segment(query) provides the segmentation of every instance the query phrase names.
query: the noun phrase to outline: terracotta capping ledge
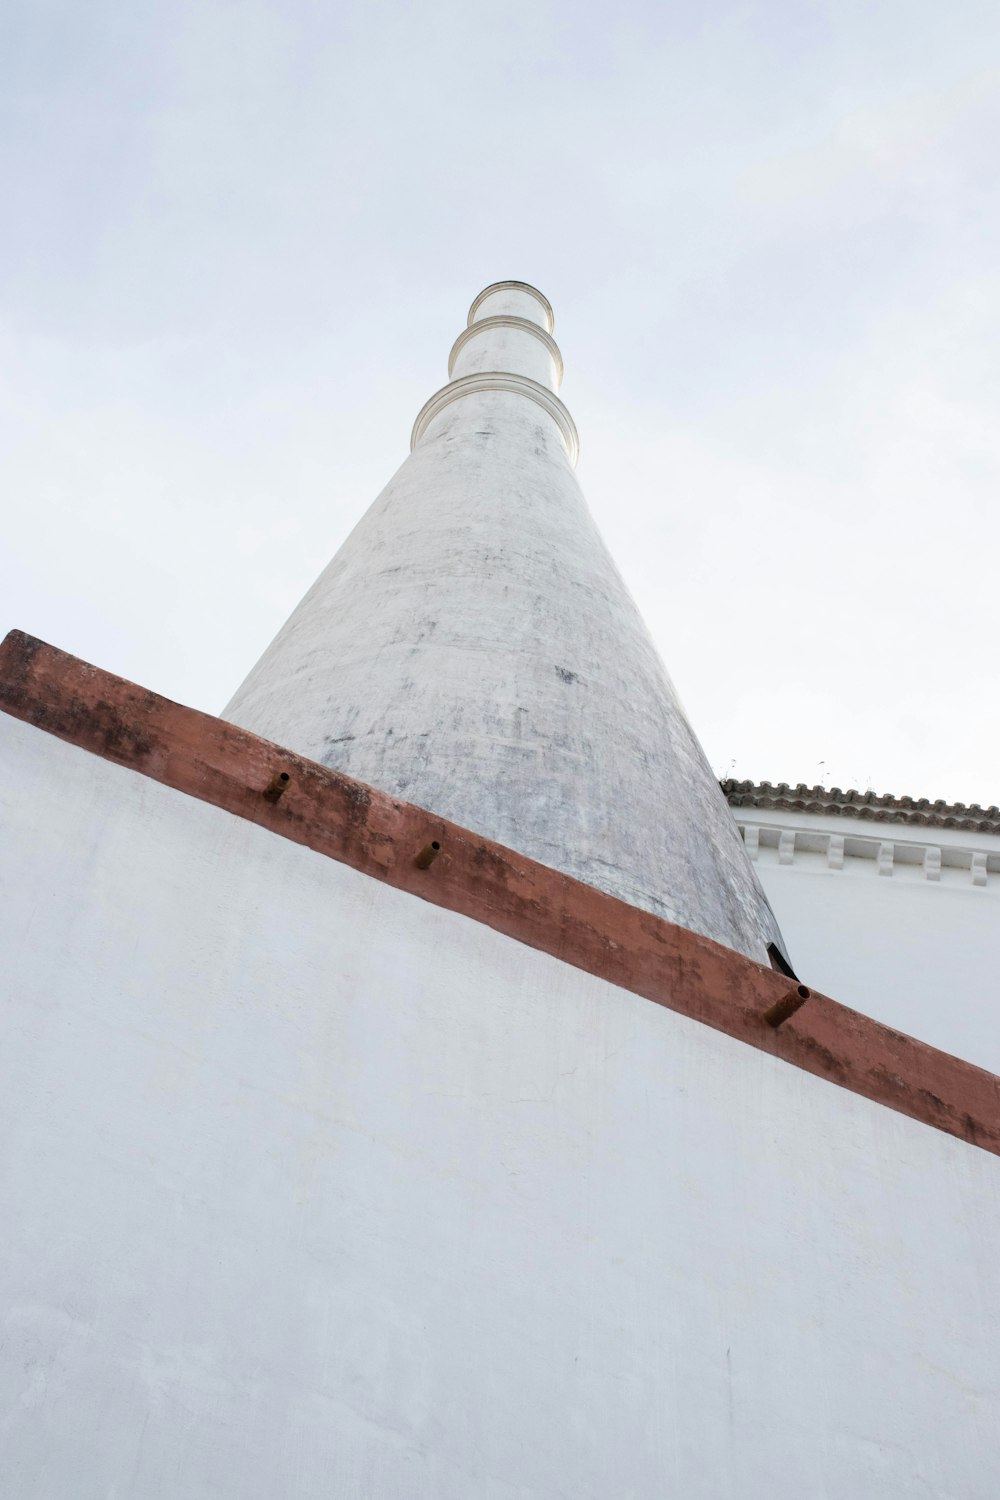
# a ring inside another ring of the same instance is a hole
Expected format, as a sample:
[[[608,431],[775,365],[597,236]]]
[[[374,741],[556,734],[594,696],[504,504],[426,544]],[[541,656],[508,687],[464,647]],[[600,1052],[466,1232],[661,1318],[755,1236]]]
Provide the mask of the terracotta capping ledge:
[[[268,829],[377,879],[462,915],[887,1107],[1000,1155],[1000,1078],[816,994],[777,1029],[764,1016],[786,996],[789,979],[738,954],[455,825],[204,713],[185,708],[15,630],[0,644],[0,708],[14,717],[111,761]],[[433,862],[418,868],[417,856],[437,843]],[[280,782],[281,795],[263,795]]]

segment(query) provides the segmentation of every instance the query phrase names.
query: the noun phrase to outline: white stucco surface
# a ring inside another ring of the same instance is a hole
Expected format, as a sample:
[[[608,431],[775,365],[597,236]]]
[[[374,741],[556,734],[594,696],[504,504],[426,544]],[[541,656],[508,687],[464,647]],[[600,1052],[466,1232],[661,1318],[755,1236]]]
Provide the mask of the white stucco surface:
[[[499,322],[463,345],[455,377],[427,422],[418,421],[414,450],[303,599],[222,713],[229,720],[430,810],[761,961],[781,938],[720,790],[638,611],[600,537],[574,474],[556,399],[534,377],[532,360],[550,358],[536,334]],[[543,316],[541,300],[527,289],[499,288],[474,309],[476,318]],[[459,364],[485,352],[488,371],[459,375]]]
[[[5,1027],[0,1059],[0,1317],[0,1493],[24,1500],[610,1500],[994,1500],[997,1489],[1000,1161],[492,932],[0,716]]]
[[[806,983],[884,1022],[1000,1075],[1000,837],[943,828],[903,827],[853,819],[750,808],[737,811],[740,824],[749,829],[757,870],[795,958],[796,971]]]

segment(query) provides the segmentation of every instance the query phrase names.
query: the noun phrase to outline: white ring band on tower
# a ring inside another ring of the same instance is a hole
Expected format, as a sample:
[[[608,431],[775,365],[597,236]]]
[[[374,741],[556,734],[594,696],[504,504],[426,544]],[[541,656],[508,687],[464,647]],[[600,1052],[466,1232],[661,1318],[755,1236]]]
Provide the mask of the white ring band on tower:
[[[542,326],[551,334],[554,330],[554,315],[551,305],[545,296],[530,284],[513,280],[496,282],[485,288],[475,299],[470,308],[467,321],[470,326],[476,321],[478,311],[484,303],[496,299],[500,304],[492,311],[498,314],[511,314],[530,317],[533,308],[540,308],[544,322]],[[492,315],[488,310],[486,316]]]
[[[452,377],[456,362],[461,352],[470,341],[485,333],[503,328],[510,328],[526,334],[542,343],[553,365],[556,389],[562,383],[564,368],[561,352],[554,338],[539,325],[527,319],[512,315],[498,315],[484,318],[470,324],[459,335],[452,347],[448,364],[448,375]]]
[[[579,441],[576,426],[568,410],[557,396],[538,382],[524,376],[501,372],[489,372],[461,377],[439,390],[429,399],[416,418],[411,437],[411,451],[417,446],[433,419],[449,405],[465,396],[487,391],[497,391],[521,395],[534,402],[553,419],[559,430],[571,464],[575,468],[579,454]]]

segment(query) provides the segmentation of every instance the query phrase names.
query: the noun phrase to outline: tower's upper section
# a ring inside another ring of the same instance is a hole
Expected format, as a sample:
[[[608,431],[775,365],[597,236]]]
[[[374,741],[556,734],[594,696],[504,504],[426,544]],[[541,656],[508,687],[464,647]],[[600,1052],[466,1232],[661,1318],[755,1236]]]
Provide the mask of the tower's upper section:
[[[416,417],[410,455],[290,617],[224,712],[235,723],[422,806],[637,905],[760,959],[780,937],[728,808],[638,613],[599,536],[575,477],[576,429],[557,393],[563,372],[549,302],[531,286],[507,280],[479,294],[451,351],[448,382]]]
[[[449,376],[454,380],[470,375],[501,371],[523,375],[538,382],[554,393],[558,391],[563,375],[562,357],[553,337],[554,319],[548,301],[532,288],[516,283],[501,283],[480,294],[470,310],[467,326],[453,344],[449,362]]]
[[[487,390],[511,392],[533,401],[555,421],[571,463],[575,465],[579,449],[576,427],[569,413],[557,396],[563,375],[562,356],[552,334],[555,320],[549,302],[540,292],[524,283],[507,281],[486,288],[473,302],[465,329],[454,342],[449,359],[449,384],[432,396],[415,419],[410,448],[416,448],[438,415],[455,400]]]

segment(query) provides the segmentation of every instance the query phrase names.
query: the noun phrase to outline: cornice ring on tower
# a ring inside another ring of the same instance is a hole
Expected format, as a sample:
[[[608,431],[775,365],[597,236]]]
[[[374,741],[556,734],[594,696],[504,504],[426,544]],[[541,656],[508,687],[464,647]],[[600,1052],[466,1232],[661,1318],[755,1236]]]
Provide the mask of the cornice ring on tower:
[[[450,377],[461,348],[481,331],[499,327],[511,327],[528,333],[543,343],[553,361],[556,371],[557,383],[561,384],[564,372],[563,359],[558,346],[552,335],[531,320],[510,314],[503,314],[484,318],[470,324],[459,335],[452,347],[449,357],[448,372]]]
[[[577,430],[570,413],[558,397],[544,386],[526,376],[500,372],[486,372],[461,377],[436,392],[420,411],[415,421],[411,437],[411,451],[416,447],[432,420],[451,403],[467,395],[488,391],[498,391],[525,396],[543,409],[555,422],[559,430],[571,464],[575,467],[579,452],[579,442]]]
[[[548,326],[547,331],[552,334],[554,327],[554,315],[552,307],[548,300],[538,289],[527,283],[514,280],[508,280],[491,284],[482,290],[472,303],[468,315],[467,324],[471,326],[478,308],[486,298],[500,291],[508,289],[527,292],[537,299],[544,311]]]

